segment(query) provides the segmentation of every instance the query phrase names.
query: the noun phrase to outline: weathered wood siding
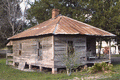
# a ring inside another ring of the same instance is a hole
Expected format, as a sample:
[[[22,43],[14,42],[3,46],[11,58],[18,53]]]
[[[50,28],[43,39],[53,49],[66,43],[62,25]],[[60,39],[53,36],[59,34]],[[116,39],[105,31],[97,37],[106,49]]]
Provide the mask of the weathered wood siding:
[[[84,62],[86,55],[86,37],[76,36],[55,36],[54,39],[54,49],[55,47],[54,52],[55,56],[54,54],[54,58],[55,64],[54,62],[55,67],[57,67],[58,68],[63,66],[64,68],[64,65],[61,59],[62,59],[65,54],[67,54],[67,42],[69,41],[73,41],[73,45],[75,54],[79,54],[79,59],[77,60],[78,64],[82,62]]]
[[[52,36],[47,36],[43,37],[29,39],[15,40],[13,42],[13,49],[14,57],[14,61],[23,61],[28,63],[29,64],[36,64],[37,62],[37,65],[47,65],[48,67],[52,67],[54,66],[53,55],[53,47],[52,43],[53,45],[53,40]],[[38,59],[40,58],[38,55],[38,53],[37,44],[39,41],[42,46],[42,51],[41,49],[42,55],[42,59]],[[20,44],[22,45],[21,54],[20,56],[19,54],[19,50],[20,50],[19,46]]]

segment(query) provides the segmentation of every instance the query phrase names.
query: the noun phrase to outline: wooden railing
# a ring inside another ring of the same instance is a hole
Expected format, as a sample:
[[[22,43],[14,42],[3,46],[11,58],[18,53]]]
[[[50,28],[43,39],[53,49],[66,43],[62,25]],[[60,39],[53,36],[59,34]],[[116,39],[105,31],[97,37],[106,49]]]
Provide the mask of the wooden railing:
[[[6,53],[6,64],[9,65],[14,65],[13,60],[13,53]]]

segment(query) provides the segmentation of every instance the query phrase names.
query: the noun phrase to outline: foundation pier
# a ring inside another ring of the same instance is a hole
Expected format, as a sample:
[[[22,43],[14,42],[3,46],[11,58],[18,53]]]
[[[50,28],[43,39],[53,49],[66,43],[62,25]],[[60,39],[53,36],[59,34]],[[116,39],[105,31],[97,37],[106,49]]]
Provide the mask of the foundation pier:
[[[57,68],[52,68],[52,74],[57,74]]]
[[[39,67],[39,68],[41,72],[43,68],[40,66]]]
[[[32,69],[32,67],[33,66],[29,65],[29,69]]]

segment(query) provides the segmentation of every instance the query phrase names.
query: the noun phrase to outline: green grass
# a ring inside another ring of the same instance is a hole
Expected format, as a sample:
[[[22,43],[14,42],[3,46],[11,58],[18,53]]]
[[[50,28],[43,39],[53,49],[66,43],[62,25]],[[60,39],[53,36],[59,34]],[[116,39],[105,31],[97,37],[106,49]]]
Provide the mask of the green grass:
[[[114,73],[109,73],[109,74],[111,77],[104,79],[100,79],[103,80],[120,80],[120,64],[114,64]]]
[[[120,57],[120,54],[114,54],[116,55],[112,55],[112,57]]]
[[[11,67],[13,66],[9,66],[5,64],[6,62],[6,60],[4,59],[0,59],[0,80],[62,80],[67,79],[65,80],[69,79],[73,79],[75,77],[81,78],[82,77],[97,76],[113,76],[110,78],[105,78],[109,80],[112,79],[110,80],[115,80],[120,79],[120,64],[118,64],[114,65],[114,71],[117,71],[113,73],[105,73],[101,72],[96,74],[90,74],[86,72],[80,72],[72,73],[72,74],[71,76],[67,76],[66,73],[56,74],[51,74],[49,71],[48,73],[42,72],[26,72],[14,69],[14,68]]]
[[[5,64],[6,60],[4,59],[0,59],[0,80],[53,80],[64,79],[68,79],[72,78],[77,75],[80,75],[78,74],[74,74],[74,72],[72,76],[67,76],[66,73],[58,74],[53,74],[41,72],[26,72],[11,68],[13,67],[11,66],[9,66]]]

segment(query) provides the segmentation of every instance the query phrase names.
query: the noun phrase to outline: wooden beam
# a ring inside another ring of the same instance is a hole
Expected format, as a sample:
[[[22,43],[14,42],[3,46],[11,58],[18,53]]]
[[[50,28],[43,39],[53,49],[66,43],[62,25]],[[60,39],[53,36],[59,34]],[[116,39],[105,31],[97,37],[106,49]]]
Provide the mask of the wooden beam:
[[[111,39],[110,37],[109,44],[109,58],[111,64]]]
[[[53,34],[52,39],[52,58],[54,61],[55,53],[55,36]]]

